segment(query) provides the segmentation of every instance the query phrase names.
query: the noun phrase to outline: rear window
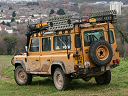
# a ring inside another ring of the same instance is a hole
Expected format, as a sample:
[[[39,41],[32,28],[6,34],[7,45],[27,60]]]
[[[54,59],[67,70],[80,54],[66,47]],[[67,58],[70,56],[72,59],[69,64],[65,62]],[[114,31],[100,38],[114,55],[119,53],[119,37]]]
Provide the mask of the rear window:
[[[90,30],[92,31],[88,31],[84,32],[84,42],[85,46],[90,46],[91,43],[96,42],[101,40],[105,40],[104,35],[104,31],[102,30]]]

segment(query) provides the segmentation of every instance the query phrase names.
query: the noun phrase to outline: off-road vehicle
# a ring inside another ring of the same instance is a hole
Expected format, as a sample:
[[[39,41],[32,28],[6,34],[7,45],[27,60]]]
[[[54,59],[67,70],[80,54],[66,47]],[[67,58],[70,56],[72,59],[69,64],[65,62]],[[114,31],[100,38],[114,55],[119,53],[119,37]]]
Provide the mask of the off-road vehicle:
[[[49,18],[49,19],[46,23],[32,24],[29,28],[29,32],[25,33],[27,37],[26,52],[21,55],[16,55],[12,61],[12,62],[15,67],[14,74],[15,80],[18,85],[26,85],[31,84],[33,75],[34,76],[39,76],[46,77],[51,76],[54,82],[55,87],[59,90],[63,90],[66,89],[72,79],[82,78],[83,80],[88,81],[93,77],[95,78],[96,83],[101,85],[105,84],[109,84],[111,80],[111,69],[112,69],[119,65],[120,62],[119,53],[117,49],[116,34],[115,30],[114,29],[114,24],[116,20],[116,13],[115,11],[112,11],[108,12],[102,12],[95,14],[91,14],[91,16],[87,16],[90,18],[84,17],[80,18],[76,16],[58,16]]]

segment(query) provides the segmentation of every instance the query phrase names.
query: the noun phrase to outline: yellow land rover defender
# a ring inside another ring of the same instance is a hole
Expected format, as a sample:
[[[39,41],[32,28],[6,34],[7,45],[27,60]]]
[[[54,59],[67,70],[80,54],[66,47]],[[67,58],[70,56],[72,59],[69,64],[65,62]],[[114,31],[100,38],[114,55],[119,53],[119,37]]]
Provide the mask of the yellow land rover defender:
[[[63,90],[67,88],[70,84],[68,83],[73,79],[82,78],[83,80],[88,81],[93,77],[95,78],[96,83],[101,85],[105,84],[109,84],[111,80],[111,69],[112,69],[119,65],[120,61],[119,53],[117,49],[116,37],[116,33],[114,29],[114,24],[116,20],[116,13],[117,12],[113,11],[102,12],[93,14],[87,18],[79,18],[76,16],[58,16],[49,18],[49,20],[45,23],[33,24],[29,26],[29,32],[25,33],[27,37],[26,52],[21,55],[16,55],[13,60],[13,64],[15,67],[14,74],[15,80],[18,85],[26,85],[31,84],[33,75],[34,76],[43,76],[41,77],[51,76],[53,79],[55,87],[59,90]]]

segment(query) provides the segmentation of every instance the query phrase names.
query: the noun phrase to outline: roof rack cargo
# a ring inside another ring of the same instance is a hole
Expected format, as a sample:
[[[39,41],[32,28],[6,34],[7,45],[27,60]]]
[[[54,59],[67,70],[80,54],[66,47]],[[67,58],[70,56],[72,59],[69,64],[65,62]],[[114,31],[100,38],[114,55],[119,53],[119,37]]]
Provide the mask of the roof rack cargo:
[[[101,12],[92,13],[88,16],[84,17],[79,16],[76,18],[75,16],[69,15],[58,16],[50,17],[48,21],[46,22],[48,23],[45,23],[31,24],[28,26],[29,32],[26,34],[29,36],[33,34],[38,33],[42,31],[46,31],[47,29],[48,33],[50,31],[55,31],[53,32],[67,30],[71,30],[73,29],[75,24],[93,23],[106,23],[104,22],[112,23],[116,23],[117,18],[116,17],[117,12],[114,10],[109,10],[111,11],[107,11]]]

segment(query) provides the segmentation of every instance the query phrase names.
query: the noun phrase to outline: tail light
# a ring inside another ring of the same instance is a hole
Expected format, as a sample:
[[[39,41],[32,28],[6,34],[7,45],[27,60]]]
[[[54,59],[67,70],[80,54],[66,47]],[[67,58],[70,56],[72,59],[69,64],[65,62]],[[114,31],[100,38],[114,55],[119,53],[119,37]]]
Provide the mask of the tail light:
[[[90,62],[88,61],[84,63],[85,67],[85,68],[89,68],[90,66]]]
[[[113,59],[113,64],[120,64],[120,60],[118,59],[114,60]]]

